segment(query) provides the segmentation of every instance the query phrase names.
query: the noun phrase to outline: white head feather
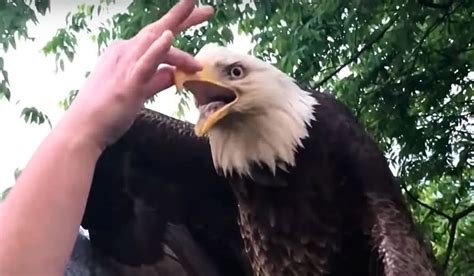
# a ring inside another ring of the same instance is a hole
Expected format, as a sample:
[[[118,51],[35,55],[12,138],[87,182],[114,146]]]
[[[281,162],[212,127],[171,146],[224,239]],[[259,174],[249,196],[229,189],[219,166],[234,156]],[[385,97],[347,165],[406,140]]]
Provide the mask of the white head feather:
[[[212,44],[208,44],[201,49],[195,58],[206,62],[206,66],[219,70],[226,66],[239,62],[246,69],[245,77],[237,79],[220,78],[221,83],[236,90],[240,99],[233,105],[229,114],[215,124],[208,133],[214,164],[217,168],[222,170],[226,175],[230,174],[249,175],[252,163],[266,164],[274,173],[277,167],[284,169],[289,166],[295,166],[295,154],[298,148],[302,146],[301,140],[308,136],[308,127],[314,118],[314,107],[319,103],[308,92],[300,89],[294,80],[270,64],[249,55],[240,54],[223,47]]]

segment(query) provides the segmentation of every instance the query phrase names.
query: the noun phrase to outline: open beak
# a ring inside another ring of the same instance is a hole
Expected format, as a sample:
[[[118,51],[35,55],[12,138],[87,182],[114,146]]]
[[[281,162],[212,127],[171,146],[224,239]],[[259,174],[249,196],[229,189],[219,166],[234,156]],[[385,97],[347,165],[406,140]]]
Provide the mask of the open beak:
[[[213,72],[212,67],[204,65],[202,71],[190,74],[176,68],[175,75],[175,84],[179,92],[185,89],[191,92],[194,96],[196,105],[199,110],[200,116],[195,127],[195,133],[199,136],[205,136],[214,125],[228,114],[232,105],[238,100],[238,96],[235,90],[221,83],[217,75]]]

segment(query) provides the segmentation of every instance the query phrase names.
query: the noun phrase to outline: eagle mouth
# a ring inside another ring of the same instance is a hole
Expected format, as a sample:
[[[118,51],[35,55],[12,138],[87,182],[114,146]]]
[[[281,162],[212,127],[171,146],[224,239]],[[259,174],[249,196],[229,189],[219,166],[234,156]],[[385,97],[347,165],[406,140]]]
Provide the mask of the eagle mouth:
[[[195,101],[196,106],[201,112],[212,112],[210,115],[219,109],[223,107],[228,104],[232,103],[237,97],[233,90],[210,82],[204,81],[191,80],[184,83],[184,87],[193,94]]]
[[[183,83],[184,88],[193,94],[196,106],[198,108],[200,116],[198,120],[196,131],[199,136],[203,135],[213,126],[229,112],[229,109],[238,99],[237,93],[233,89],[211,82],[203,80],[188,80]]]

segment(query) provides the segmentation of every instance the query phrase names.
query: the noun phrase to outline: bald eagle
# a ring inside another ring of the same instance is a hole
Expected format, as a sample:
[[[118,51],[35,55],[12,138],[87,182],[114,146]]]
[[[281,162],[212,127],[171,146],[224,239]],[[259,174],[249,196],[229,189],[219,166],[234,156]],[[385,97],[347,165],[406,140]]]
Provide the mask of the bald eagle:
[[[132,126],[122,138],[104,151],[97,163],[82,223],[82,227],[88,231],[89,237],[80,233],[65,272],[65,276],[90,275],[131,276],[239,276],[252,275],[250,265],[245,253],[237,222],[238,214],[236,201],[229,186],[223,178],[217,175],[213,168],[210,150],[207,140],[197,137],[194,133],[192,124],[178,120],[148,109],[142,109]]]
[[[382,152],[347,108],[330,94],[304,88],[274,66],[252,56],[234,52],[224,47],[208,44],[199,51],[195,57],[204,67],[200,72],[189,74],[176,69],[175,82],[178,89],[185,89],[193,94],[200,116],[195,127],[196,135],[208,137],[215,169],[229,181],[238,202],[240,231],[255,275],[434,275],[438,273],[432,254],[418,234],[411,216]]]

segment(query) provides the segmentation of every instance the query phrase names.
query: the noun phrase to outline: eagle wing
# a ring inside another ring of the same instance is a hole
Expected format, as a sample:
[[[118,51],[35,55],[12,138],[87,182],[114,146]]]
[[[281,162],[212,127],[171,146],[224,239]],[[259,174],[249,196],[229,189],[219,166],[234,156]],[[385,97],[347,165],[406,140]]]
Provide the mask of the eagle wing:
[[[441,274],[431,250],[418,231],[402,194],[401,189],[390,170],[388,163],[382,152],[353,115],[350,110],[328,93],[314,92],[320,104],[320,119],[328,132],[330,143],[333,147],[341,175],[345,175],[351,186],[346,188],[356,189],[355,192],[347,194],[347,202],[360,193],[361,197],[354,206],[359,210],[356,220],[364,231],[372,250],[369,270],[375,275],[428,275]]]
[[[127,275],[139,275],[137,268],[158,272],[162,275],[181,275],[178,270],[186,271],[186,275],[248,275],[249,267],[243,251],[243,247],[237,223],[237,205],[229,186],[214,170],[208,141],[194,136],[193,125],[144,108],[132,126],[122,138],[104,151],[97,163],[82,225],[89,232],[91,246],[96,252],[123,271],[118,274]]]

